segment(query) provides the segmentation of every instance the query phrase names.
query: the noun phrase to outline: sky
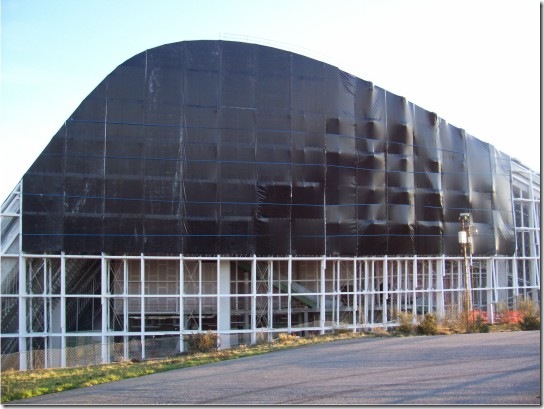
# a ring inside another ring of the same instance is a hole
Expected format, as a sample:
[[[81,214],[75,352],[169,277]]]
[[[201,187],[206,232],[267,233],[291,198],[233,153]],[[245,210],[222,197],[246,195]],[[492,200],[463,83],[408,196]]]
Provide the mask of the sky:
[[[115,68],[131,57],[147,49],[174,42],[203,39],[237,40],[264,44],[316,58],[407,99],[509,155],[535,170],[540,171],[541,136],[540,131],[540,38],[541,4],[536,0],[157,0],[0,0],[1,25],[0,74],[0,203],[6,198],[54,135],[89,93]]]

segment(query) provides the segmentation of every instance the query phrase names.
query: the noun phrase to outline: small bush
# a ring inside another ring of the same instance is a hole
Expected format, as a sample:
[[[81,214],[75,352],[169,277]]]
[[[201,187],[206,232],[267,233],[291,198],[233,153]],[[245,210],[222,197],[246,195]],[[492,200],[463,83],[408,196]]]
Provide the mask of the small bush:
[[[478,314],[475,318],[473,324],[474,332],[487,333],[489,333],[490,329],[490,325],[487,321],[482,315]]]
[[[415,330],[415,327],[413,321],[413,315],[412,313],[400,312],[398,315],[399,326],[397,327],[397,331],[402,334],[407,335],[413,334]]]
[[[456,305],[448,307],[445,316],[442,321],[442,324],[452,332],[455,333],[462,333],[466,332],[466,315],[459,311],[459,309]]]
[[[509,311],[507,310],[500,313],[499,317],[499,321],[501,324],[508,325],[514,325],[519,324],[521,320],[521,316],[519,311]]]
[[[218,334],[211,332],[206,332],[204,333],[199,333],[191,334],[187,336],[187,341],[188,349],[190,353],[202,353],[209,352],[217,350],[219,337]]]
[[[503,301],[502,301],[495,303],[495,316],[498,323],[506,325],[510,325],[511,324],[510,320],[510,316],[507,303]]]
[[[520,316],[519,325],[520,329],[524,331],[535,330],[540,330],[541,325],[540,320],[540,313],[539,309],[535,303],[531,299],[527,299],[520,302],[519,307]]]
[[[469,311],[459,310],[459,306],[452,306],[447,312],[443,322],[449,329],[456,333],[473,333],[475,332],[486,333],[490,331],[490,325],[487,318],[487,313],[484,311],[476,309]]]
[[[461,314],[464,322],[465,331],[463,332],[470,333],[488,333],[490,329],[490,325],[489,325],[486,312],[476,309],[468,312],[463,311]]]
[[[521,330],[525,331],[536,330],[540,330],[541,324],[539,315],[535,314],[528,314],[522,316],[522,320],[519,324]]]
[[[417,326],[417,330],[419,334],[424,335],[435,335],[437,332],[437,320],[435,314],[425,314],[425,315],[423,319]]]

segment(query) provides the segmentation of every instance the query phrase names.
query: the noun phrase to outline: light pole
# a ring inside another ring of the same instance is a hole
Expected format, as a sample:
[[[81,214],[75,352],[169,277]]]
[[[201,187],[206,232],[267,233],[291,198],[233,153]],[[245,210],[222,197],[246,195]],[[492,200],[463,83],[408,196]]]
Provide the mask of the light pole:
[[[469,259],[472,255],[473,250],[472,235],[472,218],[470,213],[461,213],[459,219],[461,223],[461,230],[458,234],[459,242],[463,256],[464,264],[464,286],[465,290],[464,292],[463,307],[467,318],[467,329],[468,331],[469,317],[472,307],[471,284],[471,275]]]

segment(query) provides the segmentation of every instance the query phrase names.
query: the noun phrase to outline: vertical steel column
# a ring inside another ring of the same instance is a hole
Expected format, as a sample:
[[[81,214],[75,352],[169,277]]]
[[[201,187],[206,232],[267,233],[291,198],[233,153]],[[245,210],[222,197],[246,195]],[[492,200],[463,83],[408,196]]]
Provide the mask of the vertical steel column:
[[[51,367],[50,359],[51,359],[49,351],[49,347],[48,336],[44,336],[44,368],[47,369],[50,367]]]
[[[333,277],[332,281],[333,289],[332,287],[333,297],[333,301],[332,305],[333,309],[332,314],[332,318],[335,326],[339,326],[339,320],[340,316],[339,312],[340,304],[339,294],[340,288],[340,270],[339,261],[337,260],[333,262]]]
[[[493,286],[492,278],[492,274],[490,274],[490,271],[488,267],[486,277],[486,282],[487,304],[487,310],[488,320],[492,325],[494,322],[494,306],[493,308],[494,302],[493,297],[492,284]]]
[[[36,369],[35,364],[35,358],[33,341],[34,335],[33,323],[34,319],[34,305],[35,299],[32,290],[33,283],[32,282],[34,274],[34,267],[28,271],[25,266],[25,273],[27,282],[26,297],[26,311],[27,309],[26,323],[27,327],[26,330],[28,334],[27,340],[30,344],[29,367],[32,369]]]
[[[533,184],[533,173],[529,171],[529,188],[530,210],[529,219],[530,237],[529,244],[530,248],[529,253],[531,257],[530,263],[530,281],[532,300],[536,303],[540,303],[538,291],[534,289],[540,287],[539,261],[536,259],[540,257],[540,250],[537,255],[536,248],[540,249],[540,239],[539,235],[540,231],[539,227],[540,225],[535,206],[536,202],[535,195],[535,190]]]
[[[382,324],[386,325],[388,318],[388,312],[387,308],[388,302],[388,285],[389,287],[388,278],[388,259],[386,255],[382,261],[383,265],[382,269],[383,271],[383,280],[382,303]]]
[[[402,265],[402,261],[398,259],[395,263],[397,268],[396,269],[396,287],[394,291],[396,296],[396,308],[395,310],[398,314],[402,309],[402,295],[401,291],[402,287],[402,272],[403,270]]]
[[[18,329],[19,333],[18,338],[20,360],[19,361],[19,369],[23,371],[28,369],[27,337],[27,300],[26,259],[23,254],[19,251],[18,264],[19,285],[18,292],[18,310],[19,314],[18,321]]]
[[[417,287],[418,283],[417,278],[418,270],[417,265],[418,267],[417,255],[413,255],[412,277],[412,306],[413,320],[417,320],[418,311],[417,310]]]
[[[49,321],[48,319],[49,315],[48,313],[49,309],[47,293],[47,284],[48,266],[47,259],[43,257],[42,261],[43,265],[43,288],[42,292],[43,306],[43,323],[44,333],[45,343],[44,350],[45,358],[44,360],[46,369],[52,366],[50,361],[51,359],[51,355],[48,350],[49,348],[49,343],[48,341],[49,337],[45,334],[49,334]]]
[[[268,260],[268,277],[267,300],[267,325],[268,329],[267,334],[267,341],[270,342],[272,341],[273,317],[273,280],[274,270],[273,268],[274,264],[272,260]]]
[[[437,291],[437,304],[436,308],[437,314],[437,318],[439,321],[443,319],[445,315],[445,303],[444,288],[445,266],[445,257],[446,256],[442,255],[442,259],[437,261],[436,285]]]
[[[325,332],[324,328],[325,324],[326,314],[325,307],[326,301],[325,294],[325,281],[326,261],[326,257],[324,256],[321,261],[320,276],[320,334],[324,334]]]
[[[491,271],[493,283],[493,288],[494,298],[497,302],[499,299],[498,287],[500,286],[498,280],[497,271],[496,271],[494,263],[492,264],[491,265]]]
[[[231,342],[230,327],[231,329],[231,316],[230,293],[231,274],[230,267],[230,261],[222,259],[219,255],[217,258],[217,299],[216,303],[217,307],[217,333],[220,338],[220,347],[223,349],[230,348]]]
[[[428,293],[427,291],[428,297],[428,305],[427,312],[431,314],[434,308],[433,297],[433,280],[434,264],[433,260],[429,260],[427,261],[428,271],[428,282],[427,287]]]
[[[103,252],[101,255],[101,304],[102,308],[101,321],[101,362],[104,364],[109,362],[108,345],[108,338],[107,334],[109,329],[109,300],[107,296],[109,292],[108,279],[108,275],[109,265],[108,260],[106,260]]]
[[[287,307],[288,315],[287,319],[288,323],[287,322],[288,328],[288,333],[291,334],[292,320],[291,316],[292,308],[291,284],[292,282],[292,257],[293,256],[289,255],[288,262],[288,287],[287,285],[288,291],[288,296]]]
[[[336,272],[337,281],[336,288],[336,310],[337,320],[338,326],[340,323],[340,316],[341,296],[341,292],[342,286],[341,288],[342,270],[342,265],[340,260],[337,260],[336,263],[337,267]]]
[[[202,261],[200,258],[198,261],[198,331],[202,331]]]
[[[60,297],[61,295],[60,304],[60,318],[61,340],[61,367],[66,367],[66,262],[65,253],[61,251],[61,280]]]
[[[221,339],[220,332],[222,328],[221,324],[222,316],[221,299],[220,295],[222,290],[221,285],[221,256],[218,254],[216,257],[216,272],[215,276],[216,282],[216,295],[215,293],[216,300],[215,305],[216,303],[216,334],[219,340]]]
[[[375,320],[376,298],[376,285],[375,281],[376,279],[376,275],[375,266],[376,260],[372,259],[371,264],[371,291],[372,297],[371,295],[370,314],[370,318],[371,324],[375,324]]]
[[[408,288],[409,290],[408,283],[408,260],[405,260],[404,263],[403,271],[404,291],[404,311],[406,312],[408,308]]]
[[[129,337],[126,335],[129,329],[128,320],[129,322],[129,315],[128,311],[129,307],[128,296],[128,260],[124,257],[122,261],[123,263],[123,330],[124,334],[123,341],[123,352],[124,360],[128,362],[129,356]]]
[[[519,295],[519,283],[518,266],[517,259],[515,256],[513,260],[512,258],[512,279],[513,293],[514,297],[520,296]]]
[[[146,356],[145,339],[145,262],[144,253],[141,253],[140,258],[140,323],[141,321],[140,329],[141,351],[141,359],[144,360]]]
[[[254,255],[252,260],[251,269],[251,331],[251,344],[256,344],[256,288],[257,272],[256,274],[257,267],[256,256]]]
[[[364,287],[363,291],[364,299],[363,297],[364,309],[364,324],[368,324],[369,316],[369,296],[368,292],[369,286],[369,275],[368,260],[364,259]]]
[[[356,292],[357,290],[357,302],[358,306],[357,317],[357,323],[361,325],[361,329],[363,328],[364,320],[364,288],[364,260],[359,259],[357,262],[357,268],[358,274]]]
[[[358,285],[357,287],[358,279],[357,269],[358,265],[357,260],[358,259],[354,258],[352,267],[353,271],[353,282],[352,307],[353,311],[352,318],[353,332],[356,332],[357,325],[358,305]]]
[[[52,333],[53,329],[53,302],[52,298],[48,297],[48,302],[49,324],[49,329]],[[46,294],[52,295],[52,270],[50,266],[49,266],[47,270],[47,287]],[[54,347],[54,343],[51,343],[52,350]],[[58,366],[58,363],[54,364]],[[57,356],[59,355],[54,355]]]
[[[179,335],[179,351],[180,353],[184,352],[184,338],[183,333],[185,329],[184,327],[185,323],[184,318],[184,257],[180,253],[180,257],[179,262],[180,262],[179,273]]]
[[[248,296],[244,297],[242,302],[244,313],[244,328],[248,328],[251,327],[251,299],[249,296],[249,303],[248,300]],[[251,291],[251,283],[250,272],[244,271],[243,274],[243,290],[242,290],[244,294],[249,295]],[[236,262],[237,268],[238,266],[238,262]]]

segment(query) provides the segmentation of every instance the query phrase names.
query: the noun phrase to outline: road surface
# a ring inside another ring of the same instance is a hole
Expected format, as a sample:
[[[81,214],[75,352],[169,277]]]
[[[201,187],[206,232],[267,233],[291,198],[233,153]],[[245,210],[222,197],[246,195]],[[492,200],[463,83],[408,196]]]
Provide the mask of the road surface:
[[[363,338],[309,346],[167,372],[11,402],[15,404],[116,405],[173,404],[180,405],[219,404],[258,405],[262,404],[295,405],[339,405],[343,404],[360,405],[444,405],[494,405],[541,404],[541,372],[540,331],[501,333],[379,338]]]

